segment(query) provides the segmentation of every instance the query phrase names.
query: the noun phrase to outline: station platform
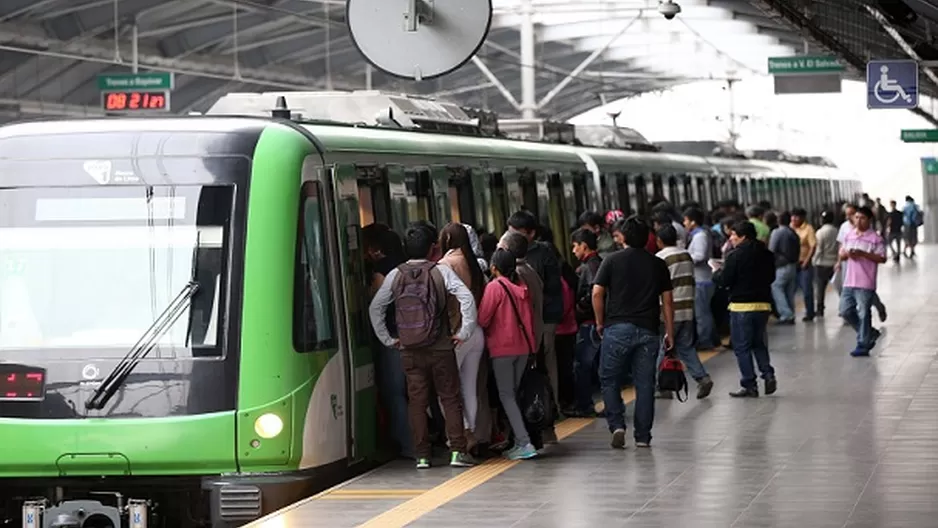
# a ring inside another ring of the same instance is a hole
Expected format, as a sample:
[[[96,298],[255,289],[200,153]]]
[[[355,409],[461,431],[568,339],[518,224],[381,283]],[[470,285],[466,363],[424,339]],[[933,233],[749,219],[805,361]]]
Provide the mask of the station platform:
[[[836,316],[837,294],[828,292],[828,317],[793,327],[770,327],[770,349],[780,385],[777,394],[753,399],[734,400],[727,395],[739,385],[733,352],[707,353],[705,364],[716,384],[713,394],[703,402],[693,399],[693,380],[689,402],[658,400],[651,449],[636,449],[630,437],[625,450],[612,450],[605,419],[567,419],[557,425],[559,443],[537,459],[514,462],[495,458],[468,470],[443,466],[417,472],[410,461],[396,461],[249,525],[256,528],[369,527],[612,527],[809,527],[814,528],[935,527],[938,517],[938,360],[938,248],[926,248],[916,260],[880,266],[880,295],[888,309],[888,320],[878,327],[887,329],[870,358],[850,358],[856,335]],[[631,405],[627,420],[631,429]]]

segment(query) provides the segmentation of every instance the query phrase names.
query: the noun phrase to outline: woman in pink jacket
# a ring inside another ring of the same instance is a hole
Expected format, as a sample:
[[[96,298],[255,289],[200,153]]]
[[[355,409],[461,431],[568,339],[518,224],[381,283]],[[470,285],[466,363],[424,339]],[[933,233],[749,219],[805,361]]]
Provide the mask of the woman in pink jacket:
[[[506,250],[500,249],[493,254],[491,261],[491,271],[494,279],[486,286],[478,313],[478,323],[484,330],[487,345],[492,361],[492,368],[500,399],[515,436],[515,446],[505,453],[506,457],[513,460],[532,458],[537,454],[526,429],[516,396],[528,363],[528,355],[534,352],[532,345],[535,341],[533,329],[533,315],[527,289],[519,280],[515,271],[516,263],[514,256]]]

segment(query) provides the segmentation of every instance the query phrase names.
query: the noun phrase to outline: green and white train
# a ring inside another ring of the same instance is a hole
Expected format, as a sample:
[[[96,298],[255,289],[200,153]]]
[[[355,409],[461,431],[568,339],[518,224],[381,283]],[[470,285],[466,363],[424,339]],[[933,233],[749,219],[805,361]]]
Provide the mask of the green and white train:
[[[428,219],[439,225],[456,220],[500,232],[510,211],[526,206],[564,236],[582,211],[615,208],[636,212],[654,195],[709,204],[732,196],[746,202],[762,199],[816,206],[856,194],[858,186],[829,168],[562,145],[454,134],[472,129],[461,109],[448,105],[379,94],[229,94],[211,112],[244,115],[68,120],[15,124],[0,128],[0,425],[4,447],[0,455],[0,526],[40,527],[236,526],[270,512],[384,460],[367,307],[360,227],[377,220],[401,230],[411,220]],[[331,115],[344,108],[359,112],[382,107],[381,125],[363,125]],[[279,95],[320,122],[270,116]]]

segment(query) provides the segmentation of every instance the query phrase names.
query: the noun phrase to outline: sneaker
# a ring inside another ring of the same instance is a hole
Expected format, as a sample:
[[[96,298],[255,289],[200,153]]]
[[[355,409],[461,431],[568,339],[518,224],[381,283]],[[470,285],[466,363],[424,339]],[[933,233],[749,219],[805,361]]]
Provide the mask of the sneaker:
[[[462,453],[454,451],[451,456],[450,466],[455,467],[472,467],[477,464],[476,460],[470,455],[467,453]]]
[[[870,351],[868,350],[861,349],[857,348],[850,352],[850,356],[855,357],[866,357],[870,356]]]
[[[613,432],[611,444],[612,447],[618,449],[624,449],[626,441],[626,433],[625,429],[617,429]]]
[[[699,380],[698,384],[697,399],[704,399],[709,396],[711,392],[714,385],[712,380],[709,375]]]
[[[777,381],[775,377],[765,380],[765,394],[770,395],[775,393],[777,389]]]
[[[537,456],[537,451],[530,442],[522,446],[516,446],[507,452],[504,456],[510,460],[518,460],[529,459]]]
[[[730,396],[736,398],[758,398],[759,394],[758,389],[752,388],[740,388],[739,390],[729,393]]]
[[[635,444],[637,448],[650,448],[650,441],[648,442],[642,442],[636,441],[636,444]]]
[[[419,458],[416,463],[416,467],[418,470],[421,469],[429,469],[430,467],[430,460],[426,458]]]

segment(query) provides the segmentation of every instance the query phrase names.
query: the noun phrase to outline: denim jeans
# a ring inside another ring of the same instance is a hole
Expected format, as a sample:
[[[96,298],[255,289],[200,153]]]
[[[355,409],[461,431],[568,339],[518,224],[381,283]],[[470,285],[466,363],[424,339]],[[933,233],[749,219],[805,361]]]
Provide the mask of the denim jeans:
[[[401,358],[401,352],[397,348],[380,345],[377,359],[379,390],[381,401],[388,413],[389,426],[391,437],[399,444],[402,456],[412,458],[414,453],[408,409],[406,379]]]
[[[620,429],[625,429],[625,406],[621,396],[621,382],[623,374],[630,365],[636,396],[634,411],[634,436],[637,442],[650,442],[655,409],[656,355],[660,345],[659,337],[653,332],[630,323],[618,323],[605,328],[601,345],[600,378],[607,422],[610,432]]]
[[[844,287],[842,293],[840,303],[840,314],[843,319],[854,328],[857,333],[857,350],[868,351],[873,347],[871,316],[871,308],[874,303],[875,290],[861,289],[862,288]]]
[[[831,281],[834,275],[834,269],[830,266],[815,266],[815,279],[816,287],[815,296],[817,311],[823,313],[825,310],[825,301],[828,285]]]
[[[797,288],[802,291],[806,312],[806,317],[811,318],[815,317],[814,290],[814,286],[815,270],[813,266],[809,266],[805,269],[798,268],[797,273]]]
[[[674,346],[677,357],[683,362],[688,372],[694,380],[699,381],[708,375],[699,357],[696,349],[694,345],[694,321],[682,321],[674,323]],[[657,363],[658,369],[665,356],[665,347],[662,339],[659,349]]]
[[[715,286],[713,282],[698,282],[695,287],[695,314],[697,334],[697,345],[702,348],[711,348],[717,346],[714,341],[715,331],[714,321],[711,307],[711,303],[715,290]]]
[[[780,321],[790,321],[794,319],[794,303],[796,287],[797,264],[787,264],[776,268],[776,277],[771,286],[773,297]]]
[[[763,379],[767,380],[775,377],[775,372],[770,361],[767,339],[767,327],[769,312],[731,312],[731,338],[741,377],[740,383],[742,387],[749,389],[757,388],[755,367],[757,365]],[[755,365],[753,361],[755,357]]]
[[[575,395],[575,407],[577,411],[586,412],[593,410],[594,405],[592,397],[593,379],[593,373],[596,367],[601,341],[596,333],[594,324],[581,324],[576,337],[576,345],[574,363]]]

